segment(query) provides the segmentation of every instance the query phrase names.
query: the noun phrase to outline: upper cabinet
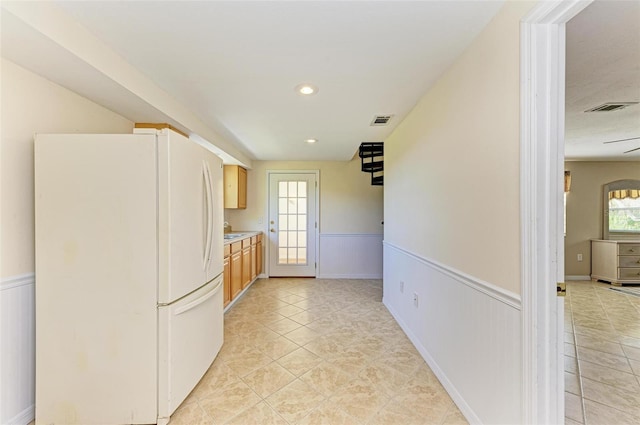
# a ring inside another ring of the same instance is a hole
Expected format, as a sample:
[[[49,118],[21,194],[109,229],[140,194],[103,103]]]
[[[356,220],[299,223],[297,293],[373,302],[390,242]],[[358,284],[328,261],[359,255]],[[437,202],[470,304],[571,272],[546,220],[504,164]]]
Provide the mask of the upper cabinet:
[[[224,208],[239,209],[246,209],[247,185],[247,171],[243,167],[236,165],[224,165]]]

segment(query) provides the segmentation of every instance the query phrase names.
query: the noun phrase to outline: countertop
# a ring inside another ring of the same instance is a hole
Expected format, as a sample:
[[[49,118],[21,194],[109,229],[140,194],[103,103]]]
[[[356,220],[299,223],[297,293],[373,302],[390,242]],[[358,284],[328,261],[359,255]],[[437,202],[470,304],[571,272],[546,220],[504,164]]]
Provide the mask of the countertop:
[[[226,233],[225,236],[230,235],[234,235],[234,237],[230,238],[225,238],[224,241],[224,245],[226,245],[240,241],[244,239],[259,235],[263,233],[262,231],[231,231],[233,232]]]

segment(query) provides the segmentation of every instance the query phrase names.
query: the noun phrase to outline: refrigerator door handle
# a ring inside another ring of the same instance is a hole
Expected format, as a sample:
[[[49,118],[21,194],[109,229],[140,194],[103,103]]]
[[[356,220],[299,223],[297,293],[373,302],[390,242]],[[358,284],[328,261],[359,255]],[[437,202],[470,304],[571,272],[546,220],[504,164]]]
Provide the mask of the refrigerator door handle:
[[[216,294],[220,289],[222,285],[223,281],[221,278],[217,285],[210,291],[201,297],[179,308],[174,311],[174,315],[179,315],[193,309],[199,305],[205,302]]]
[[[204,234],[203,261],[203,270],[207,268],[209,261],[212,240],[211,235],[212,217],[212,206],[211,204],[212,200],[210,188],[211,184],[208,167],[206,161],[203,161],[202,171],[203,181],[204,216],[203,219]]]
[[[211,261],[211,253],[213,249],[213,235],[214,231],[213,212],[214,205],[213,204],[213,183],[211,173],[208,162],[205,162],[206,172],[207,170],[208,192],[208,219],[209,223],[208,228],[208,243],[207,262],[207,267]]]

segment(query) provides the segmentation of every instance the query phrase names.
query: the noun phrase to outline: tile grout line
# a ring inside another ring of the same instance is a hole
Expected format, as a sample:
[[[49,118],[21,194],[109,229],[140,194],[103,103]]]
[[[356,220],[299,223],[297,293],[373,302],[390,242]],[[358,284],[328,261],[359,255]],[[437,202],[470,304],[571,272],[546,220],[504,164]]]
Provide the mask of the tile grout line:
[[[581,408],[583,420],[583,424],[587,425],[587,419],[585,403],[583,383],[580,361],[578,353],[578,349],[577,336],[575,331],[574,314],[573,302],[570,295],[569,299],[571,311],[571,323],[573,339],[575,349],[577,374],[579,384]],[[565,418],[566,416],[566,407],[565,409]]]

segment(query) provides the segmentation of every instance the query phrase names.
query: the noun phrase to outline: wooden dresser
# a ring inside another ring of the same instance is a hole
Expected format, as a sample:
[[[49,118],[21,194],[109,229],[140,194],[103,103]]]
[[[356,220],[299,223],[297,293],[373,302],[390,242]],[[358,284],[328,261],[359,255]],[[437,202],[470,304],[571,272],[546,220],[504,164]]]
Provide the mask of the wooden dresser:
[[[636,241],[630,240],[600,240],[592,239],[591,244],[591,278],[594,280],[601,280],[609,282],[616,285],[631,284],[640,284],[640,240]]]

